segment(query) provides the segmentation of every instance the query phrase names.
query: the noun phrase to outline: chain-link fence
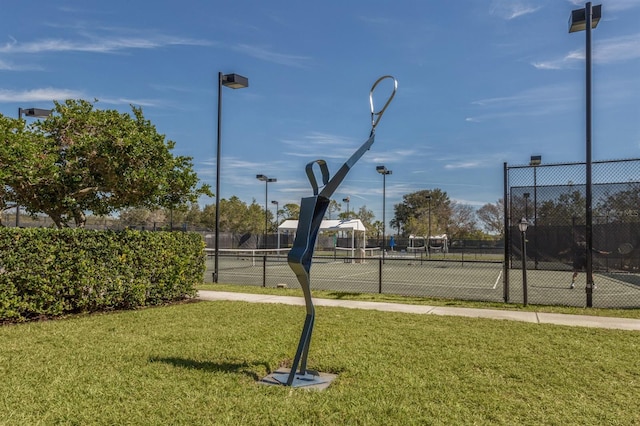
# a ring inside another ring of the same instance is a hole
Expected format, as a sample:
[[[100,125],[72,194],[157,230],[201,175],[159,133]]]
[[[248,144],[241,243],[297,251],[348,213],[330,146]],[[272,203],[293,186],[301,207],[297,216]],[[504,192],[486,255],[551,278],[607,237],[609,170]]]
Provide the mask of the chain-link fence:
[[[505,179],[505,299],[515,301],[519,296],[512,291],[522,292],[520,285],[526,278],[528,303],[604,307],[640,307],[640,159],[592,162],[592,196],[591,223],[587,224],[586,191],[586,164],[578,163],[504,167]],[[588,224],[591,226],[591,253],[594,288],[590,295],[587,289]],[[529,225],[524,234],[517,225],[524,219]],[[514,274],[513,269],[520,269],[523,273]],[[526,256],[523,264],[523,248]]]
[[[502,255],[492,256],[475,253],[428,253],[386,252],[383,260],[379,250],[375,249],[357,250],[353,257],[351,250],[324,251],[314,257],[310,274],[312,289],[342,292],[382,293],[412,296],[499,302],[503,300],[503,266]],[[295,275],[288,265],[286,251],[279,254],[266,254],[259,250],[238,250],[233,252],[227,251],[219,253],[219,277],[217,282],[270,287],[301,288]],[[213,252],[209,252],[205,282],[212,282],[214,266]]]

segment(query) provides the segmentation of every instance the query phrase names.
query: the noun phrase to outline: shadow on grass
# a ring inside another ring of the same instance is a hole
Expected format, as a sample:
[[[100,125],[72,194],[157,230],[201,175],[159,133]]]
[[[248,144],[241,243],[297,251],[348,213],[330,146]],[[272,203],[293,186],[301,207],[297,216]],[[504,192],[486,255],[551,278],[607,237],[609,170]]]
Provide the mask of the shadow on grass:
[[[207,371],[210,372],[233,373],[237,373],[246,375],[257,381],[262,378],[252,369],[257,366],[262,366],[266,370],[267,374],[271,374],[271,369],[268,363],[263,361],[253,362],[222,362],[198,361],[190,359],[175,357],[150,357],[148,362],[153,363],[158,362],[168,364],[176,367]]]
[[[363,295],[362,293],[354,292],[327,292],[329,296],[339,299],[355,297],[358,297]]]

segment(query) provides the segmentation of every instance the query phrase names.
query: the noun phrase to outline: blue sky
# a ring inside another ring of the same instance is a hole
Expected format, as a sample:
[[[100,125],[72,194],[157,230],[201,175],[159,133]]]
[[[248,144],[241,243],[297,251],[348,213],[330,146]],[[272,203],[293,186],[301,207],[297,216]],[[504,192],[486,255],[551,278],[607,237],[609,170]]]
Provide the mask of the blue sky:
[[[99,99],[97,107],[128,111],[130,103],[141,107],[160,132],[176,142],[175,154],[192,156],[200,178],[214,187],[218,71],[247,76],[251,87],[239,90],[223,89],[222,167],[221,196],[264,203],[264,183],[255,179],[256,173],[279,179],[269,186],[269,201],[296,202],[312,193],[303,170],[307,162],[325,158],[332,173],[367,139],[370,130],[369,89],[378,77],[389,73],[398,79],[398,93],[377,128],[375,145],[361,158],[334,196],[339,201],[350,195],[352,209],[365,205],[382,218],[382,178],[374,169],[381,163],[394,172],[387,179],[387,219],[404,194],[422,189],[441,188],[454,200],[477,207],[502,197],[502,163],[527,164],[531,155],[541,155],[544,163],[585,161],[584,32],[568,34],[568,14],[585,3],[567,0],[345,1],[299,2],[278,0],[224,2],[216,0],[89,1],[9,2],[0,16],[0,114],[17,117],[18,107],[52,108],[52,99]],[[602,20],[593,33],[593,160],[640,158],[640,0],[602,0]]]

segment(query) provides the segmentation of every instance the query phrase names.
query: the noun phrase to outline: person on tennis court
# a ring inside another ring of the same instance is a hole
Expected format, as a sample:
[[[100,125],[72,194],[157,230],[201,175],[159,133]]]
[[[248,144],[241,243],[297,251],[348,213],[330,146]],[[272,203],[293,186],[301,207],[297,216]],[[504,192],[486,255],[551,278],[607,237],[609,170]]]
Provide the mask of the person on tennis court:
[[[570,285],[570,289],[575,289],[575,280],[581,270],[586,270],[587,260],[587,246],[586,242],[583,237],[581,237],[575,240],[571,248],[564,251],[559,254],[563,254],[571,251],[572,257],[572,280]],[[592,251],[601,254],[609,254],[611,253],[593,248]],[[595,282],[592,288],[596,288]]]

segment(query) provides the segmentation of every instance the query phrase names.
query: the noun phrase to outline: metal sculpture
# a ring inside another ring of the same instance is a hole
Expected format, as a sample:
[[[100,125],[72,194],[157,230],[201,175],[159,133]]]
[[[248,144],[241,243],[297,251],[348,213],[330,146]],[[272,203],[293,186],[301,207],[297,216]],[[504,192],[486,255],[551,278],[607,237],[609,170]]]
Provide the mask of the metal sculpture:
[[[361,146],[342,166],[330,180],[327,164],[324,160],[317,160],[306,164],[306,173],[313,190],[313,196],[302,198],[298,225],[293,246],[288,255],[288,264],[295,274],[303,290],[307,312],[298,347],[290,372],[277,372],[271,375],[280,384],[296,387],[321,384],[327,380],[315,371],[307,370],[307,359],[315,317],[315,311],[312,300],[310,285],[310,271],[315,244],[322,220],[329,205],[330,198],[350,170],[374,142],[376,128],[383,114],[395,95],[397,88],[397,82],[393,76],[385,75],[377,80],[371,88],[369,98],[370,102],[372,126],[369,138]],[[376,112],[374,108],[373,94],[378,84],[386,79],[393,79],[393,90],[382,109]],[[320,191],[313,168],[314,164],[318,164],[322,178],[322,190]]]

